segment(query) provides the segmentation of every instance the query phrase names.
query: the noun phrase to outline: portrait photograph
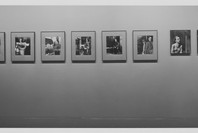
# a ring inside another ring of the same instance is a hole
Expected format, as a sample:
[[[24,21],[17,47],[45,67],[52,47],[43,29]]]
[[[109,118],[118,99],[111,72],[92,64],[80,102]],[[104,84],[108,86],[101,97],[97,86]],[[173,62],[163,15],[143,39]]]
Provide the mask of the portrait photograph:
[[[96,44],[95,33],[96,35],[95,31],[72,31],[71,36],[72,34],[72,61],[95,61],[96,59]]]
[[[150,30],[146,31],[142,30],[135,30],[137,31],[133,31],[133,57],[134,61],[138,61],[138,60],[142,61],[146,60],[144,61],[150,61],[148,60],[154,61],[154,60],[156,61],[158,57],[157,40],[157,31],[155,30]]]
[[[42,51],[41,56],[43,57],[41,57],[43,62],[54,61],[65,61],[65,32],[63,31],[42,31],[41,34],[41,47]]]
[[[103,61],[126,61],[126,31],[103,31],[102,34],[102,41],[103,57]]]
[[[191,53],[191,31],[189,30],[171,30],[170,33],[170,54],[173,55],[190,55]]]
[[[5,62],[5,32],[0,32],[0,62]]]
[[[31,46],[30,41],[31,40],[30,37],[15,37],[15,53],[16,57],[18,54],[19,56],[22,55],[31,55],[31,47],[30,44]]]
[[[12,61],[15,62],[34,62],[35,58],[34,50],[35,48],[35,37],[34,39],[35,33],[33,32],[12,32],[11,35],[11,39],[12,55]]]

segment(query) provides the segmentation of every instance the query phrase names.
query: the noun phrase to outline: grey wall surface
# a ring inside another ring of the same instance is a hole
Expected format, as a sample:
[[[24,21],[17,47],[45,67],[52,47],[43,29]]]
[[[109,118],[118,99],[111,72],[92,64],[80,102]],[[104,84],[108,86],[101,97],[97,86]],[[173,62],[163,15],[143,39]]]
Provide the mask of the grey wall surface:
[[[179,7],[139,6],[0,6],[0,31],[6,33],[6,62],[0,65],[0,127],[13,126],[60,126],[65,127],[69,126],[95,127],[99,126],[104,127],[117,127],[149,126],[198,126],[197,122],[198,118],[198,70],[197,41],[198,17],[197,19],[198,7]],[[158,63],[134,63],[132,55],[132,30],[158,30]],[[102,63],[101,31],[105,30],[127,30],[127,63]],[[41,63],[40,31],[66,31],[66,63]],[[10,33],[16,31],[34,31],[36,34],[35,38],[36,46],[36,59],[35,63],[25,64],[12,64],[11,59]],[[96,63],[72,63],[71,58],[71,31],[96,31]],[[170,30],[191,30],[191,56],[170,56]],[[51,125],[46,123],[51,121]],[[170,124],[171,121],[176,123]],[[183,121],[187,121],[182,125]],[[79,122],[79,125],[74,125]]]

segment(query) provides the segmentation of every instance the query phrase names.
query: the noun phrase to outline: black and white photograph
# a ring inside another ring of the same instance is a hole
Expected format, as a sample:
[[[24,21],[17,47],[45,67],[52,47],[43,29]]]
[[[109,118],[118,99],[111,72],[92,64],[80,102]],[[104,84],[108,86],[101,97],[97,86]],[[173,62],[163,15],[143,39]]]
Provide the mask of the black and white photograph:
[[[170,54],[173,55],[190,55],[191,53],[191,37],[190,32],[192,31],[188,30],[171,30],[170,33]]]
[[[1,53],[1,38],[0,40],[0,55]]]
[[[144,35],[146,36],[138,36],[137,41],[137,46],[138,44],[137,48],[138,54],[144,54],[142,55],[147,54],[153,54],[153,36],[149,35],[151,36],[147,35]]]
[[[1,46],[1,38],[0,41],[0,56],[2,52],[1,49],[2,49]]]
[[[75,39],[76,44],[75,42],[76,46],[76,55],[91,55],[91,36],[84,36],[80,37],[80,36]]]
[[[65,32],[63,31],[42,31],[41,34],[41,57],[43,62],[52,62],[57,61],[55,62],[59,61],[64,62],[65,60]]]
[[[4,62],[5,60],[5,32],[0,32],[0,62]]]
[[[126,31],[122,31],[122,30],[120,31],[103,31],[102,34],[102,42],[103,44],[102,43],[103,49],[103,61],[126,61]]]
[[[61,37],[60,36],[57,36],[53,37],[45,37],[45,55],[50,55],[48,56],[56,55],[60,55],[61,53]]]
[[[73,31],[71,32],[72,38],[72,61],[75,62],[79,62],[77,61],[84,62],[95,62],[96,58],[96,41],[95,37],[96,35],[95,31]]]
[[[119,36],[107,36],[106,39],[106,50],[107,54],[112,54],[117,55],[122,54],[122,48],[121,44],[122,38]]]
[[[31,39],[28,37],[15,37],[15,55],[30,55],[31,53]]]
[[[12,55],[12,61],[15,62],[34,62],[35,60],[35,33],[33,32],[11,32],[11,39]]]
[[[156,61],[158,57],[157,44],[158,44],[157,41],[157,31],[155,30],[136,30],[134,31],[133,32],[133,57],[134,61]]]
[[[198,53],[198,29],[197,31],[197,55]]]

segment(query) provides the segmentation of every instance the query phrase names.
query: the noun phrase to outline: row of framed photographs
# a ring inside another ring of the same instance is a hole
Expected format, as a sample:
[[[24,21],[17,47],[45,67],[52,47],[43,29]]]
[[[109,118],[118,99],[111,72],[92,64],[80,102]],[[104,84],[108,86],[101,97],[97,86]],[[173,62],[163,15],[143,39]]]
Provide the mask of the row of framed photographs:
[[[158,35],[157,30],[134,30],[133,33],[133,57],[134,61],[158,61]],[[66,47],[65,32],[63,31],[42,31],[41,34],[41,60],[44,62],[57,62],[55,61],[64,62],[65,60],[65,51]],[[127,57],[126,50],[127,52],[127,46],[126,31],[122,30],[117,31],[102,31],[102,57],[103,61],[126,61]],[[72,45],[71,48],[72,57],[72,61],[96,61],[96,31],[72,31],[71,34]],[[35,62],[35,32],[11,32],[11,58],[12,62]],[[171,55],[190,55],[191,51],[190,30],[170,30],[170,51]],[[5,61],[5,32],[0,32],[0,61]]]

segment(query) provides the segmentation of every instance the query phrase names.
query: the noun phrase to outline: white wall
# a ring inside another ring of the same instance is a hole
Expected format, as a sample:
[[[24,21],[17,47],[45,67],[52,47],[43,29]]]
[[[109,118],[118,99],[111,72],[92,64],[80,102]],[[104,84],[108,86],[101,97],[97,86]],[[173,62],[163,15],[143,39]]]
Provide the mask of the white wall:
[[[198,7],[188,7],[144,6],[72,6],[0,6],[0,32],[6,32],[6,63],[0,65],[0,116],[5,117],[19,116],[23,118],[38,117],[54,117],[58,116],[62,117],[79,118],[142,118],[194,118],[198,117],[198,84],[197,80],[198,74],[197,68],[198,64],[197,49],[197,39],[198,19],[196,16],[198,11]],[[132,30],[158,30],[158,63],[134,63],[132,59]],[[102,63],[101,30],[127,30],[127,63]],[[11,62],[10,43],[10,32],[15,31],[34,31],[36,34],[36,62],[32,64],[14,64]],[[66,63],[42,63],[41,58],[40,35],[40,31],[66,31]],[[71,31],[96,31],[96,63],[71,63]],[[191,30],[191,56],[170,56],[170,30],[178,30]]]

